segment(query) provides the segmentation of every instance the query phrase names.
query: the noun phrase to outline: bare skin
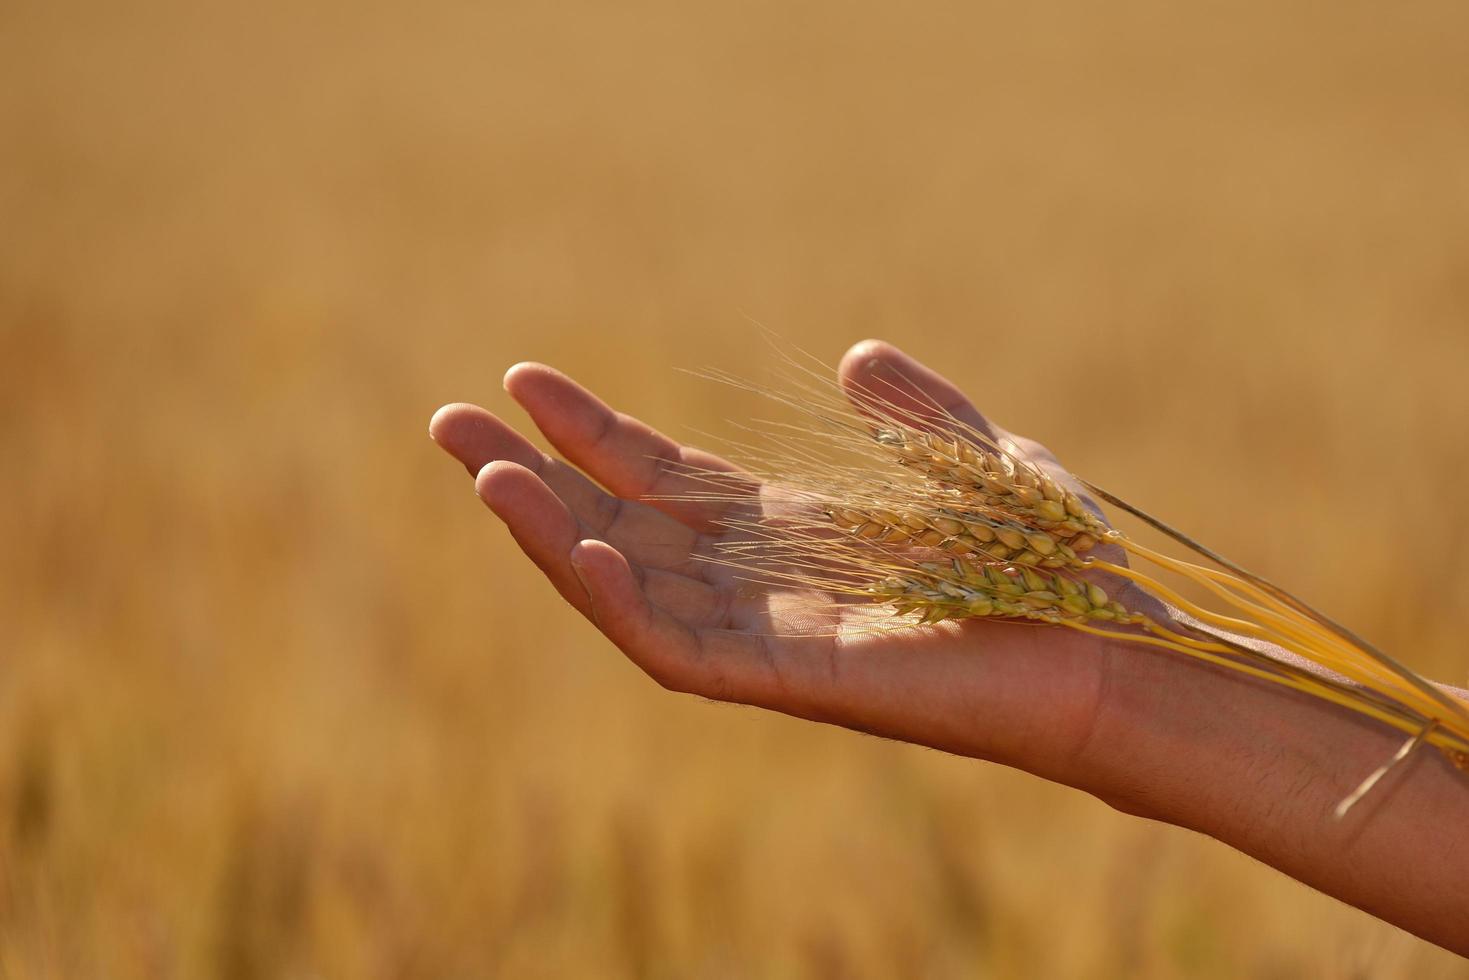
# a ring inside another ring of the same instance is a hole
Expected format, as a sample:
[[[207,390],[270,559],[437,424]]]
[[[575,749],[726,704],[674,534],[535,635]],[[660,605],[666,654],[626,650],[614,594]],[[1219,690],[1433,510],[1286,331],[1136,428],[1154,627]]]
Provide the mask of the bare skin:
[[[470,404],[449,404],[434,414],[430,435],[474,475],[478,493],[563,597],[664,688],[754,706],[1007,765],[1089,792],[1119,810],[1206,833],[1322,891],[1464,956],[1469,952],[1469,779],[1434,751],[1418,751],[1342,821],[1333,820],[1332,808],[1402,745],[1399,734],[1334,706],[1183,657],[1063,630],[974,621],[892,633],[782,638],[759,635],[763,611],[738,598],[733,572],[691,559],[709,552],[719,534],[717,505],[645,500],[692,489],[665,461],[732,470],[724,460],[674,441],[609,407],[565,376],[544,365],[520,364],[508,372],[504,386],[566,461],[548,456],[491,413]],[[849,350],[838,371],[843,385],[911,385],[959,419],[1056,472],[1061,467],[1044,447],[991,426],[951,383],[884,342],[866,341]]]

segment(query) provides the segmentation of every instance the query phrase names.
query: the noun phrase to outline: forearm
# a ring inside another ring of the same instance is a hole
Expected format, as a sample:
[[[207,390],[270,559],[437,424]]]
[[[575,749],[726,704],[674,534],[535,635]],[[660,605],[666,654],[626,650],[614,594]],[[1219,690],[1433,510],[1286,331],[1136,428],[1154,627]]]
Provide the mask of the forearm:
[[[1469,780],[1435,749],[1421,747],[1342,820],[1334,818],[1334,807],[1404,744],[1401,734],[1332,705],[1218,669],[1162,657],[1144,660],[1128,657],[1122,680],[1113,681],[1082,760],[1092,791],[1120,809],[1206,833],[1318,889],[1461,954],[1469,954]]]

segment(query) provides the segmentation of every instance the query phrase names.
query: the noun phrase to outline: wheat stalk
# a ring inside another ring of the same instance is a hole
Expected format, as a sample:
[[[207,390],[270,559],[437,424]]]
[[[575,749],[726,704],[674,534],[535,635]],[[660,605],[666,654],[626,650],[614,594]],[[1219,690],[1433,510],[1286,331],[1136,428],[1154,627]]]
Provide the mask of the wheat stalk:
[[[688,474],[708,488],[680,498],[747,503],[750,478],[765,485],[765,509],[726,518],[731,534],[707,560],[734,567],[755,582],[814,590],[847,604],[869,604],[890,612],[893,628],[923,627],[947,620],[987,618],[1058,627],[1174,651],[1321,698],[1396,728],[1411,737],[1397,757],[1371,775],[1339,809],[1341,815],[1419,744],[1434,745],[1462,768],[1469,767],[1469,707],[1288,593],[1239,567],[1111,494],[1087,484],[1070,485],[937,406],[915,401],[916,385],[888,395],[865,388],[838,388],[825,373],[789,359],[781,385],[757,386],[716,371],[709,376],[760,394],[800,413],[802,423],[764,422],[745,427],[761,436],[759,445],[730,443],[743,472],[737,475],[689,469]],[[1084,489],[1137,516],[1214,564],[1203,566],[1148,548],[1107,523],[1083,495]],[[1109,594],[1097,578],[1131,587],[1186,614],[1203,628],[1165,623]],[[1192,580],[1218,602],[1206,608],[1125,561],[1124,556]],[[1264,641],[1317,667],[1311,671],[1242,643],[1235,636]]]

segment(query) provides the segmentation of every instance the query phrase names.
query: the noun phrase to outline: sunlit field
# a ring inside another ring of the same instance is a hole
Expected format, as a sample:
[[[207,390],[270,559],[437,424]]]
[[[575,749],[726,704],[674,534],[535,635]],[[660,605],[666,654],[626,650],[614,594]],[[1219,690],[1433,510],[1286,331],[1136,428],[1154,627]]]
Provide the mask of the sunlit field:
[[[549,361],[673,436],[730,432],[752,403],[682,370],[714,366],[757,377],[773,359],[757,323],[831,363],[854,340],[880,335],[947,369],[999,423],[1047,442],[1071,467],[1297,590],[1432,677],[1469,681],[1469,522],[1460,519],[1469,467],[1469,8],[1461,3],[1300,5],[755,3],[106,4],[11,0],[0,13],[0,977],[527,977],[1469,977],[1469,965],[1193,834],[1130,819],[1085,796],[969,760],[661,691],[563,606],[425,431],[439,403],[470,399],[520,422],[499,377],[516,360]]]

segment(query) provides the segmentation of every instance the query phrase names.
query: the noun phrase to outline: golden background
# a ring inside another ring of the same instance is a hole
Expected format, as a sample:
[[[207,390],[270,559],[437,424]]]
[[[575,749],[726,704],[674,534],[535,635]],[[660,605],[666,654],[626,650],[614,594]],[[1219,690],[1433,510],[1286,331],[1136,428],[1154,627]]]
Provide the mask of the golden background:
[[[1194,835],[1125,818],[1087,797],[997,768],[743,709],[665,695],[563,607],[425,433],[433,408],[463,398],[521,420],[498,386],[503,368],[520,359],[548,360],[672,435],[729,430],[746,404],[678,369],[717,366],[755,376],[772,360],[752,319],[828,361],[871,334],[942,365],[1001,423],[1046,441],[1074,468],[1299,590],[1434,677],[1466,680],[1463,486],[1469,459],[1469,7],[1461,3],[746,3],[108,3],[14,0],[0,7],[0,969],[3,977],[866,977],[1469,976],[1466,964]]]

